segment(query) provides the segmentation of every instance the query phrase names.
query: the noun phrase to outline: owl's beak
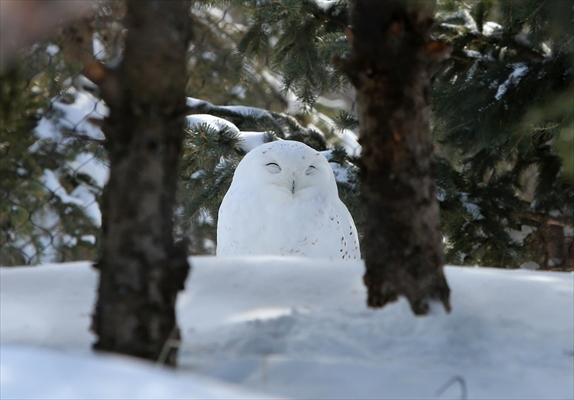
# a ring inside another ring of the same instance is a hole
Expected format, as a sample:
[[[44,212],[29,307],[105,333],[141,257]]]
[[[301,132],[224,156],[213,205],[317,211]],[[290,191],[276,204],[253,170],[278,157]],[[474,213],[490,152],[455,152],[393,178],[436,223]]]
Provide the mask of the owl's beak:
[[[295,191],[295,180],[293,180],[292,182],[291,191],[293,195]]]

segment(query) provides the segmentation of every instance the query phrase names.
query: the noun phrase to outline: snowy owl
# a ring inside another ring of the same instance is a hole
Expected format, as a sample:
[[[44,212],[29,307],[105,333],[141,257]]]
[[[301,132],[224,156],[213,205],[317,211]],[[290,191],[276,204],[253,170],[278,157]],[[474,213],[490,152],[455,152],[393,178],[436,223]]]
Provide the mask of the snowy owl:
[[[326,158],[310,147],[300,142],[281,140],[259,146],[247,154],[237,167],[230,187],[224,198],[219,211],[217,231],[217,255],[289,255],[334,259],[361,259],[356,227],[350,213],[339,198],[334,174]]]

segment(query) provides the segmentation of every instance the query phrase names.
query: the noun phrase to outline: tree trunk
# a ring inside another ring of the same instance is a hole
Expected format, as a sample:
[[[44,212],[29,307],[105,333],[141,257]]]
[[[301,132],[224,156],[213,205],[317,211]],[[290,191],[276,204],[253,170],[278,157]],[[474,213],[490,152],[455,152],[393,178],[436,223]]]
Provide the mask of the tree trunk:
[[[111,111],[103,126],[110,163],[110,179],[104,190],[102,210],[103,215],[102,256],[96,266],[100,272],[100,281],[92,328],[98,337],[93,349],[121,353],[175,365],[178,350],[169,346],[168,340],[180,338],[175,316],[175,303],[178,291],[182,289],[189,270],[185,250],[173,242],[173,217],[178,169],[184,133],[186,70],[186,54],[190,37],[190,1],[128,1],[125,23],[128,30],[123,60],[116,69],[108,69],[96,62],[86,65],[86,76],[99,85],[102,96]]]
[[[449,51],[447,43],[430,40],[434,6],[433,1],[357,0],[351,3],[352,32],[347,33],[353,49],[350,58],[336,62],[349,77],[356,89],[362,148],[360,177],[363,206],[367,217],[363,246],[366,263],[365,283],[368,289],[368,306],[381,307],[403,295],[407,298],[414,313],[418,315],[427,314],[430,300],[439,300],[450,311],[449,297],[450,291],[443,273],[443,257],[442,238],[439,227],[439,209],[432,170],[432,146],[429,134],[429,88],[433,66]]]

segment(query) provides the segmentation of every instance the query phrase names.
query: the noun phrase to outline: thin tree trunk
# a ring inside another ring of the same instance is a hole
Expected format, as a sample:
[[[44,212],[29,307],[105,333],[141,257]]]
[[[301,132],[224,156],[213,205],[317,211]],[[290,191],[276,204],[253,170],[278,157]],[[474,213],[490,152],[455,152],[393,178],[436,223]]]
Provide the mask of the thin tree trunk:
[[[174,244],[172,215],[174,210],[178,165],[182,148],[184,119],[185,112],[186,54],[190,37],[190,1],[128,1],[125,23],[128,30],[123,60],[116,69],[107,69],[96,62],[86,65],[86,75],[98,84],[103,98],[111,111],[103,126],[110,163],[110,178],[103,195],[102,256],[96,266],[100,272],[100,281],[92,328],[98,337],[93,349],[126,354],[152,360],[160,360],[166,364],[175,365],[177,348],[161,353],[169,338],[180,338],[175,316],[175,303],[178,291],[182,290],[189,270],[185,250]]]
[[[356,0],[351,3],[352,30],[348,35],[352,45],[352,53],[348,59],[336,61],[356,88],[362,147],[360,179],[363,205],[367,216],[363,246],[367,269],[364,278],[368,291],[368,306],[381,307],[403,295],[407,298],[414,313],[419,315],[428,313],[430,300],[440,301],[450,311],[449,297],[450,291],[443,273],[443,257],[442,238],[439,227],[439,210],[432,170],[432,148],[429,133],[429,87],[433,66],[448,52],[447,43],[430,40],[434,5],[432,1],[368,0]]]

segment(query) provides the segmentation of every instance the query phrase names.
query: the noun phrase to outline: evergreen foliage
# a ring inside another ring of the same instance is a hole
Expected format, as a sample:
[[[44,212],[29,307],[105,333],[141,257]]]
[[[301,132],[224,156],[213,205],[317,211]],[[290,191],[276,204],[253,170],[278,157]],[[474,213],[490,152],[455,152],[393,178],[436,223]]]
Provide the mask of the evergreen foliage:
[[[51,37],[40,41],[22,52],[20,61],[0,77],[1,95],[0,136],[1,148],[0,175],[2,179],[0,206],[1,225],[0,262],[2,266],[96,259],[100,231],[99,198],[104,182],[107,158],[102,146],[103,135],[99,128],[106,108],[98,97],[97,87],[80,73],[83,67],[81,56],[86,54],[104,62],[114,63],[121,55],[124,30],[120,22],[125,11],[123,2],[115,0],[102,4],[96,14],[83,20],[75,26],[62,27]],[[75,36],[79,26],[93,36],[87,41]],[[93,173],[94,165],[98,172]]]
[[[244,16],[237,7],[232,7],[227,4],[208,4],[202,1],[194,1],[192,11],[193,37],[188,59],[188,67],[191,72],[187,87],[187,92],[195,97],[217,104],[227,105],[240,103],[275,111],[282,111],[286,105],[285,100],[271,80],[265,77],[265,64],[256,60],[241,59],[236,47],[248,28],[243,24]]]
[[[437,182],[448,263],[516,268],[528,260],[545,267],[573,268],[574,189],[574,93],[573,8],[571,2],[556,0],[438,0],[434,36],[453,43],[453,55],[442,63],[434,76],[432,96]],[[192,16],[194,31],[188,66],[192,72],[186,88],[189,95],[204,100],[191,102],[189,114],[209,114],[227,120],[231,129],[197,124],[188,127],[181,170],[180,206],[176,218],[176,232],[179,238],[190,238],[191,254],[214,253],[217,210],[236,166],[245,153],[244,132],[259,132],[265,140],[289,139],[302,141],[331,157],[342,197],[362,231],[356,174],[357,153],[344,151],[345,137],[358,129],[358,120],[351,107],[344,109],[325,103],[322,96],[335,98],[349,88],[345,76],[331,62],[348,54],[349,20],[348,1],[276,0],[194,1]],[[81,185],[96,195],[101,188],[70,166],[79,153],[93,154],[98,159],[106,159],[98,143],[64,121],[56,104],[73,103],[79,92],[98,96],[78,73],[82,66],[45,44],[31,49],[16,71],[2,77],[1,211],[2,221],[1,265],[94,258],[96,249],[90,235],[98,236],[98,229],[77,204],[66,203],[41,184],[45,168],[53,171],[68,194]],[[94,20],[94,36],[100,44],[99,60],[112,66],[121,55],[123,2],[115,1],[102,8]],[[58,140],[39,141],[32,131],[42,116],[64,129]],[[36,222],[39,216],[57,216],[57,228]],[[54,37],[50,43],[64,49],[67,44]],[[229,104],[249,105],[251,112],[235,108]]]
[[[92,50],[96,59],[113,67],[121,58],[125,32],[121,23],[126,8],[123,1],[114,1],[105,4],[91,20],[85,21],[93,35],[94,43],[76,43],[75,38],[59,34],[28,52],[12,73],[2,78],[2,90],[7,92],[2,98],[2,174],[3,180],[1,265],[14,265],[96,258],[99,225],[86,216],[85,208],[95,204],[70,203],[67,196],[80,187],[98,196],[102,188],[75,159],[80,155],[106,163],[106,155],[102,147],[98,119],[102,119],[98,88],[80,74],[83,64],[72,47],[81,46],[80,55]],[[224,118],[244,131],[267,132],[267,140],[278,138],[302,141],[319,150],[326,150],[328,146],[320,130],[326,131],[328,139],[336,141],[337,136],[330,131],[330,126],[314,114],[293,116],[278,112],[288,105],[275,75],[267,66],[267,60],[242,58],[238,52],[238,44],[247,28],[241,22],[246,19],[241,9],[224,4],[209,7],[203,2],[195,2],[192,13],[194,34],[187,65],[193,72],[187,86],[187,92],[204,100],[199,107],[190,107],[189,114],[206,113]],[[181,170],[180,208],[176,216],[176,236],[189,239],[191,254],[214,253],[215,226],[219,204],[230,182],[235,166],[244,154],[237,134],[206,127],[189,127]],[[235,111],[233,107],[214,106],[210,104],[249,104],[254,114]],[[79,121],[70,121],[69,112],[81,108],[86,115]],[[340,183],[349,200],[357,188],[349,183]],[[52,187],[41,183],[45,168],[51,171]],[[40,138],[34,129],[40,124],[50,132],[49,137]],[[343,149],[333,153],[340,164],[345,165]],[[36,169],[19,168],[23,160],[30,160]],[[81,107],[86,100],[94,106]],[[37,220],[52,221],[49,226]],[[25,171],[25,177],[14,171]],[[311,121],[314,127],[304,128]],[[7,166],[10,159],[15,165]]]
[[[304,110],[309,111],[319,94],[340,90],[346,82],[344,75],[331,64],[331,58],[336,55],[340,56],[349,51],[345,37],[340,34],[346,27],[349,16],[346,1],[330,2],[324,5],[311,0],[292,0],[266,1],[252,0],[244,2],[252,19],[250,27],[239,44],[239,50],[248,57],[264,57],[268,59],[273,70],[281,70],[283,90],[293,92],[300,100]]]
[[[68,193],[83,191],[93,193],[94,200],[100,189],[90,176],[83,174],[75,160],[80,153],[98,153],[97,144],[80,140],[74,129],[64,122],[63,126],[68,128],[58,140],[51,138],[39,139],[34,130],[41,118],[50,119],[57,123],[62,116],[56,104],[73,102],[74,93],[71,80],[62,78],[71,75],[67,64],[59,52],[55,52],[54,45],[35,45],[28,55],[27,59],[1,77],[1,141],[0,174],[2,178],[0,207],[1,223],[0,264],[6,266],[50,262],[60,262],[94,257],[96,239],[99,233],[99,223],[88,216],[84,209],[92,204],[69,198]]]
[[[527,261],[534,261],[544,267],[565,266],[573,256],[571,240],[574,217],[574,190],[572,173],[564,169],[563,162],[574,159],[574,142],[560,144],[560,137],[572,131],[574,119],[574,88],[573,57],[574,7],[571,3],[558,0],[538,1],[532,0],[502,1],[442,2],[442,11],[438,13],[437,35],[451,40],[454,46],[452,56],[443,62],[435,77],[433,97],[434,136],[437,141],[439,178],[438,185],[441,192],[443,232],[447,239],[447,260],[454,263],[515,267]],[[566,236],[550,237],[549,232],[554,225],[565,229]],[[557,241],[562,241],[559,252],[553,251]]]

